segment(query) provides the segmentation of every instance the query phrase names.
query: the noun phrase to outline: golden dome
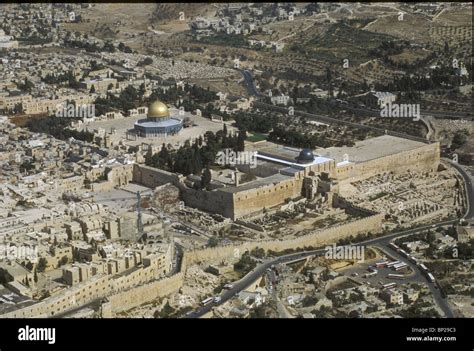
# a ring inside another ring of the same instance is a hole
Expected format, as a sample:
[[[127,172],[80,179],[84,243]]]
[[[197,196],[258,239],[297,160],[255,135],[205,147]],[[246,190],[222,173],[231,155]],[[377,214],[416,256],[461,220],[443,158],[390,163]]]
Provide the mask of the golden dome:
[[[148,118],[165,118],[169,117],[169,113],[168,108],[165,104],[159,101],[155,101],[149,106],[148,111],[148,115],[147,113]]]

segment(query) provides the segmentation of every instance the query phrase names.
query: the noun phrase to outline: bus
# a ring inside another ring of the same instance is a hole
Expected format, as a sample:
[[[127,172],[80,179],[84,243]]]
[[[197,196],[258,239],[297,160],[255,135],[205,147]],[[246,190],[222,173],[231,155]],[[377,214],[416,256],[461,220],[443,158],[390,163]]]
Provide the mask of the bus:
[[[417,259],[414,257],[409,255],[408,258],[409,261],[416,264],[417,263]]]
[[[397,284],[395,283],[389,283],[385,284],[382,284],[382,288],[385,289],[390,289],[396,287]]]
[[[429,271],[427,267],[422,263],[418,265],[420,266],[419,267],[426,273],[430,272]]]
[[[429,280],[431,283],[435,283],[435,279],[433,275],[430,273],[427,274]]]
[[[408,267],[408,265],[407,264],[402,262],[402,263],[397,264],[391,267],[396,271],[398,271]]]
[[[377,268],[381,268],[386,267],[387,263],[387,261],[379,261],[381,262],[376,262],[375,265]]]
[[[400,250],[399,249],[399,248],[396,244],[392,243],[391,242],[388,246],[396,251]]]
[[[401,250],[399,251],[402,256],[407,257],[408,255],[408,254],[405,250]]]
[[[387,263],[386,266],[387,267],[389,268],[396,265],[401,263],[401,261],[394,261]]]
[[[208,297],[210,298],[207,298],[200,303],[204,306],[212,302],[213,301],[213,297]]]
[[[405,276],[400,274],[389,274],[388,273],[387,278],[392,279],[405,279]]]

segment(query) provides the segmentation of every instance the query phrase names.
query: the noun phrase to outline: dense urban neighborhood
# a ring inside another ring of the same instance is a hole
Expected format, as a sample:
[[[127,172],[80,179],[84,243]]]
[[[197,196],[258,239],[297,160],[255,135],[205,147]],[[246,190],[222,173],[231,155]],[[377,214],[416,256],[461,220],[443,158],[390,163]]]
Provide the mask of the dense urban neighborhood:
[[[459,2],[408,3],[5,3],[0,6],[0,318],[474,318],[474,136],[472,76],[472,4]]]

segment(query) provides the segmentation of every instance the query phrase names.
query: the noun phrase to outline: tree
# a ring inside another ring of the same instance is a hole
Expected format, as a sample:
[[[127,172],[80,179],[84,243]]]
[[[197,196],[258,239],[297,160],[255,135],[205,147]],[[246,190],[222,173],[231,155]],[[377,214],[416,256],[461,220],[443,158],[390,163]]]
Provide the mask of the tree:
[[[34,272],[34,282],[37,283],[38,281],[37,270],[35,267]]]
[[[246,131],[244,130],[240,130],[238,134],[237,142],[236,151],[245,151],[245,140],[247,136]]]
[[[142,99],[143,99],[145,92],[145,85],[146,84],[142,83],[139,88],[138,93],[138,94],[141,100]]]
[[[17,83],[18,88],[23,91],[28,92],[30,92],[34,87],[34,83],[28,80],[27,76],[24,81],[24,83]]]
[[[467,135],[466,130],[458,130],[455,134],[452,140],[452,144],[451,147],[452,149],[456,149],[460,147],[466,143],[467,139]]]
[[[33,263],[30,261],[28,261],[25,266],[27,269],[31,271],[33,268]]]
[[[214,236],[212,236],[208,241],[208,246],[211,247],[216,247],[218,244],[218,239]]]
[[[307,12],[312,14],[313,13],[319,13],[320,11],[319,4],[317,3],[311,3],[306,6],[306,10]]]
[[[153,63],[153,59],[149,57],[147,57],[142,61],[141,61],[136,65],[142,66],[149,65]]]
[[[96,91],[95,87],[93,84],[90,89],[90,93],[95,93]]]
[[[37,266],[36,268],[38,272],[45,272],[43,271],[47,268],[48,264],[45,258],[43,257],[41,257],[38,261]]]
[[[19,113],[23,113],[23,104],[21,103],[17,103],[16,105],[15,103],[14,110],[15,112]]]
[[[326,70],[326,80],[329,82],[331,82],[332,78],[332,73],[329,67],[327,67]]]
[[[68,258],[67,256],[63,256],[59,261],[58,263],[58,267],[59,267],[68,263]]]
[[[166,167],[169,163],[171,156],[168,149],[165,144],[163,142],[161,150],[158,152],[157,157],[158,164],[153,165],[155,166],[162,167]]]
[[[435,234],[433,233],[429,230],[428,231],[426,236],[426,240],[428,244],[430,244],[434,242],[436,238]]]
[[[161,311],[157,310],[154,313],[154,318],[169,318],[176,310],[167,302]]]
[[[433,257],[434,253],[436,252],[436,248],[434,244],[432,243],[430,243],[428,248],[427,248],[426,252],[425,252],[428,257]]]
[[[211,181],[212,176],[210,171],[209,168],[206,167],[204,171],[203,172],[201,179],[201,187],[202,189],[207,188]]]

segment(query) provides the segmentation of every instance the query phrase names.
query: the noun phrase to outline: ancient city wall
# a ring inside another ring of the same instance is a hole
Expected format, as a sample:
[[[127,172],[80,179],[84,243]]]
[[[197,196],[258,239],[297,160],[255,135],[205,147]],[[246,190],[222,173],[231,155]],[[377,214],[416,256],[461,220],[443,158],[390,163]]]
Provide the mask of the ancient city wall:
[[[13,311],[2,315],[0,315],[1,318],[22,318],[45,317],[49,317],[87,303],[104,296],[109,290],[109,276],[101,276],[86,282],[67,290],[60,294],[49,297],[40,302]]]
[[[148,187],[152,188],[169,183],[176,185],[179,183],[179,175],[169,172],[148,166],[135,164],[133,172],[133,181],[141,184]]]
[[[379,158],[355,164],[352,168],[348,168],[346,172],[337,173],[336,175],[338,180],[345,180],[350,179],[351,182],[364,179],[386,172],[402,173],[409,170],[426,171],[436,171],[440,161],[440,154],[439,143],[433,143],[421,146],[418,148]]]
[[[170,277],[159,280],[154,282],[139,286],[137,287],[108,297],[112,313],[116,313],[134,308],[145,303],[155,300],[155,299],[169,295],[178,291],[184,283],[184,272],[181,272]]]
[[[219,191],[220,190],[212,191],[206,191],[198,190],[185,187],[187,188],[182,188],[181,195],[183,200],[187,206],[200,209],[207,212],[216,213],[226,217],[234,219],[233,194],[229,192]]]
[[[242,255],[244,252],[252,250],[258,247],[267,250],[278,251],[282,251],[286,249],[302,249],[310,246],[317,247],[333,243],[341,239],[349,237],[351,235],[355,236],[361,233],[376,232],[381,229],[382,222],[385,216],[381,213],[358,220],[326,229],[293,239],[277,241],[264,241],[248,242],[241,245],[232,245],[223,247],[209,248],[201,250],[197,250],[185,253],[188,263],[204,262],[215,260],[224,260],[233,257]]]
[[[265,208],[269,208],[284,203],[285,200],[289,198],[293,199],[301,195],[302,187],[302,179],[288,178],[288,180],[284,180],[253,189],[236,192],[233,197],[234,215],[235,218],[239,218],[252,213],[260,212]]]
[[[300,196],[302,187],[302,179],[288,178],[289,179],[251,189],[234,192],[221,191],[220,189],[213,191],[204,191],[187,188],[182,188],[181,194],[184,201],[187,206],[194,207],[207,212],[216,213],[226,217],[234,219],[242,217],[246,215],[262,211],[265,208],[269,208],[283,203],[286,199]]]

